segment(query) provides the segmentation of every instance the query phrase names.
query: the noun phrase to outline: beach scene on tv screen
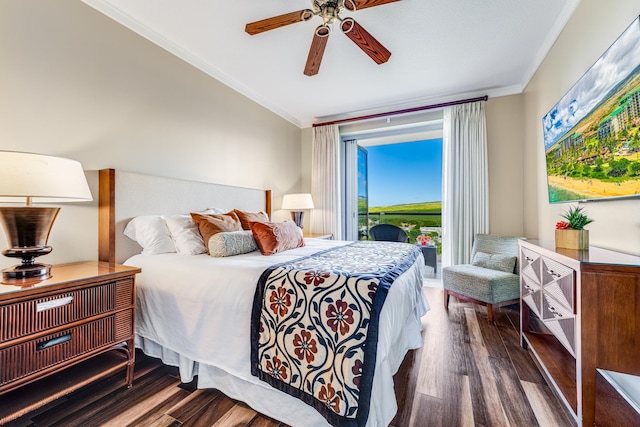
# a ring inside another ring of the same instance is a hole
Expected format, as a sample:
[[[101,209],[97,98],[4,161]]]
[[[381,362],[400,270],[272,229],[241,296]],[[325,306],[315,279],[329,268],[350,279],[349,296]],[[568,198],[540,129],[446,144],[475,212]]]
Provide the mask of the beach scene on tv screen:
[[[640,23],[637,18],[632,24],[553,108],[543,119],[547,174],[550,202],[556,202],[634,196],[640,195]]]

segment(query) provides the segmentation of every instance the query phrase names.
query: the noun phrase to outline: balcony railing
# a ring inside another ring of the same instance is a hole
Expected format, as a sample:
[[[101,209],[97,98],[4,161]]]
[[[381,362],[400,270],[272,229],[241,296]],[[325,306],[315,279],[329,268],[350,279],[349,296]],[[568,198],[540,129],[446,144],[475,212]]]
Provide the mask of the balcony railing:
[[[416,239],[418,235],[423,234],[431,237],[431,238],[438,248],[438,253],[441,252],[442,229],[441,212],[392,212],[370,212],[367,214],[359,214],[359,240],[369,240],[369,228],[380,223],[387,223],[396,225],[404,229],[407,233],[411,243],[416,243]]]

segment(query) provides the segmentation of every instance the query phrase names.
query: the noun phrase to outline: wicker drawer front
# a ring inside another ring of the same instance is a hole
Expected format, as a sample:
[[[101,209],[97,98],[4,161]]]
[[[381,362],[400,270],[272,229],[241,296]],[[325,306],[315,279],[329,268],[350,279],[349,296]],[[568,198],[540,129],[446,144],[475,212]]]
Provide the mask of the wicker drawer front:
[[[132,311],[128,310],[107,317],[30,341],[0,350],[0,390],[5,385],[47,368],[82,355],[95,349],[120,342],[123,337],[118,335],[122,324],[131,323]]]
[[[43,331],[96,315],[131,306],[133,302],[132,297],[133,280],[128,279],[50,296],[22,302],[0,306],[0,343]]]

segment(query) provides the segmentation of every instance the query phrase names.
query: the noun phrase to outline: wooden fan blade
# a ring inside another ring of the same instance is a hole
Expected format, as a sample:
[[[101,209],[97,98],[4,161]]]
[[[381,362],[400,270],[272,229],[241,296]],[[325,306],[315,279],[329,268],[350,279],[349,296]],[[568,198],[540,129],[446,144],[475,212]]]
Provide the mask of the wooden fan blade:
[[[378,6],[394,2],[401,0],[345,0],[345,7],[349,10],[353,11],[352,5],[355,5],[355,10],[358,10],[370,7]]]
[[[361,49],[378,64],[386,63],[391,56],[391,52],[387,49],[360,25],[356,21],[351,18],[345,18],[342,23],[341,26],[342,31]]]
[[[313,12],[310,9],[300,10],[301,11],[292,12],[247,24],[245,30],[248,34],[253,35],[292,24],[308,20],[313,16]]]
[[[317,27],[314,35],[305,67],[304,72],[305,75],[310,76],[316,75],[319,71],[320,66],[328,39],[330,29],[327,25],[322,25]]]

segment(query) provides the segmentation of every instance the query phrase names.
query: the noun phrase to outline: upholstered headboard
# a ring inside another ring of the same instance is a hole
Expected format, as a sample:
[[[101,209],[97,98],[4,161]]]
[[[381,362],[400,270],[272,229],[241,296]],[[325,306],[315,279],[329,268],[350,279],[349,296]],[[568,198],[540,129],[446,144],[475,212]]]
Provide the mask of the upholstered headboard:
[[[144,215],[185,214],[194,211],[201,211],[208,208],[237,209],[253,212],[264,211],[271,217],[271,191],[192,181],[141,174],[110,169],[99,170],[99,260],[114,263],[121,263],[131,256],[141,251],[137,243],[124,236],[123,231],[127,223],[134,217]]]

